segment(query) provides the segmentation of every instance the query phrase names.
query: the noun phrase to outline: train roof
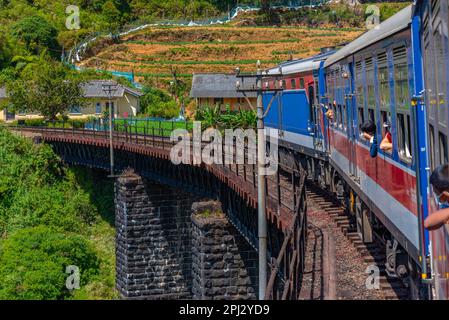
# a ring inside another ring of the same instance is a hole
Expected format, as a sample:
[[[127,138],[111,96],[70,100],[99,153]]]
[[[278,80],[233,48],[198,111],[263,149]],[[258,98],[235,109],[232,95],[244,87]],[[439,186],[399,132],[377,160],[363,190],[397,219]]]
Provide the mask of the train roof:
[[[289,61],[280,64],[276,67],[267,70],[267,75],[279,73],[279,68],[282,67],[282,73],[285,75],[293,74],[310,71],[319,69],[321,61],[325,60],[325,59],[336,51],[332,51],[330,52],[322,53],[312,57],[304,59]]]
[[[410,25],[412,17],[412,5],[409,5],[373,29],[363,34],[352,42],[339,50],[328,58],[325,63],[325,67],[329,66],[375,43],[408,27]]]

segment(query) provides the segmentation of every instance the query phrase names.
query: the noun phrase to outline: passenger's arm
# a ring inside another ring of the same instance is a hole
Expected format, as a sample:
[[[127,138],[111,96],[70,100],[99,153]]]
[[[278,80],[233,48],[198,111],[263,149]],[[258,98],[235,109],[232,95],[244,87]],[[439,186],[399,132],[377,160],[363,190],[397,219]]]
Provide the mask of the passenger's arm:
[[[432,214],[426,219],[424,223],[424,227],[430,231],[436,230],[440,228],[445,224],[449,222],[449,209],[443,209]]]
[[[389,141],[387,137],[385,137],[382,141],[380,145],[380,148],[381,150],[389,152],[392,151],[393,147],[392,143],[390,142]]]

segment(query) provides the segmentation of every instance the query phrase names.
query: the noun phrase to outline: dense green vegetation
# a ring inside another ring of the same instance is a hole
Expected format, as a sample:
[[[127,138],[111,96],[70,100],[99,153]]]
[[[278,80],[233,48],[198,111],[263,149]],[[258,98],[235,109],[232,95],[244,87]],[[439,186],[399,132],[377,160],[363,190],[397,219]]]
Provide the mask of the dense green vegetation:
[[[14,135],[0,126],[0,280],[0,299],[74,299],[115,298],[114,285],[114,252],[113,203],[113,190],[111,182],[84,169],[64,167],[59,159],[47,145],[35,145],[31,141]],[[80,267],[80,290],[69,291],[65,285],[67,277],[66,267],[72,265]]]
[[[257,124],[257,118],[255,112],[249,110],[231,111],[230,107],[226,105],[226,108],[223,112],[218,105],[214,107],[206,106],[201,106],[196,112],[195,118],[197,121],[201,121],[204,128],[208,128],[212,127],[222,129],[232,128],[233,129],[239,128],[246,129],[252,128],[255,129]]]
[[[369,3],[353,6],[342,4],[329,4],[321,6],[319,9],[310,9],[306,8],[301,10],[272,10],[268,12],[259,12],[254,18],[255,25],[271,25],[275,24],[282,25],[306,25],[312,27],[318,27],[324,25],[332,25],[338,27],[352,27],[363,28],[367,17],[371,15],[371,11],[367,10],[368,6],[375,4],[379,8],[381,21],[385,20],[393,15],[411,3],[405,2]]]

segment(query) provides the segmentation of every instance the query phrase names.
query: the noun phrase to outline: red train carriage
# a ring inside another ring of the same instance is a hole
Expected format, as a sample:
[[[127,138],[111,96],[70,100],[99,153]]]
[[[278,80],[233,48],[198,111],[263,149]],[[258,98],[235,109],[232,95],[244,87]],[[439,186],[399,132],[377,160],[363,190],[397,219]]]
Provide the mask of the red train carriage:
[[[413,155],[414,145],[414,125],[411,104],[414,88],[413,54],[411,36],[411,24],[412,10],[410,6],[386,21],[376,28],[366,33],[328,58],[324,66],[326,81],[326,99],[333,112],[333,118],[328,128],[330,137],[329,161],[331,170],[331,187],[345,199],[356,218],[357,230],[366,244],[376,239],[386,244],[388,257],[385,269],[389,276],[402,278],[409,285],[416,288],[413,294],[418,295],[417,273],[420,260],[420,242],[416,178],[416,162]],[[392,138],[392,150],[379,150],[378,157],[370,158],[370,143],[362,138],[359,128],[368,118],[376,124],[377,130],[376,135],[379,142],[389,133]]]

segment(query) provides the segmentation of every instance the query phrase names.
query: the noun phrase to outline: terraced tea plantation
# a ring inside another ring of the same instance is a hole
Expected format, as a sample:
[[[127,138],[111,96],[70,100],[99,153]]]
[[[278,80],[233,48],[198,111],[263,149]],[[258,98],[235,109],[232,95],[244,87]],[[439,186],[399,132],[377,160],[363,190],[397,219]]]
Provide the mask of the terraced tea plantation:
[[[80,65],[86,67],[114,71],[134,72],[138,80],[146,76],[161,78],[169,78],[174,70],[181,77],[189,78],[193,73],[210,72],[232,72],[237,65],[244,71],[254,71],[256,60],[261,60],[264,67],[269,67],[279,62],[294,58],[306,57],[318,53],[320,48],[329,46],[338,45],[352,40],[361,34],[364,30],[341,28],[274,27],[249,27],[218,26],[214,27],[163,27],[149,28],[124,37],[119,44],[107,46],[96,55],[83,61]]]

